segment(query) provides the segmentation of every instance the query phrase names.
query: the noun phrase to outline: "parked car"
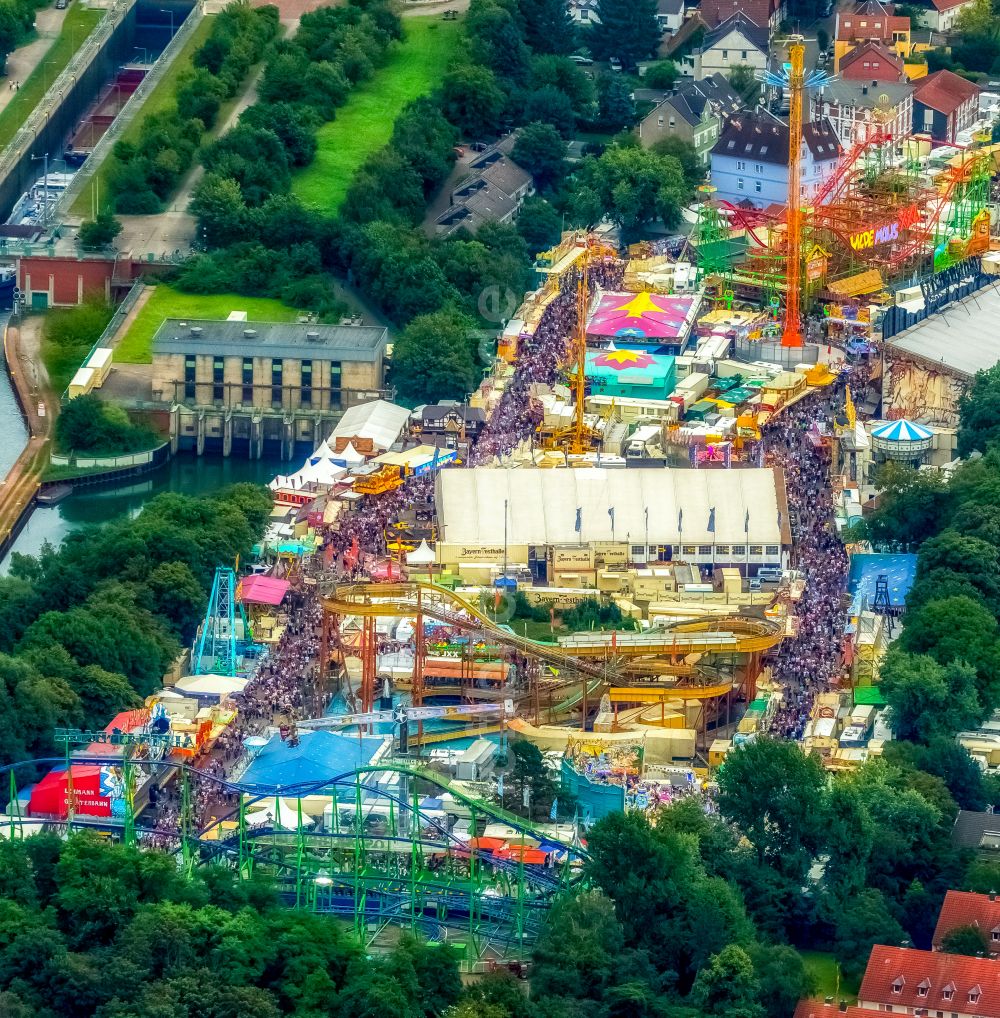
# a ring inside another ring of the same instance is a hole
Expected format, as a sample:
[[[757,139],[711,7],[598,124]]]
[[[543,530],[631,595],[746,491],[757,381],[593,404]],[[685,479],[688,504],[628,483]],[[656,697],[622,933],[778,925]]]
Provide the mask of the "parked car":
[[[580,55],[571,55],[568,59],[581,66],[591,66],[593,63],[593,59]]]
[[[67,8],[67,0],[56,0],[55,9],[59,10],[63,10]]]
[[[609,60],[609,64],[610,68],[613,72],[621,72],[623,68],[621,60],[616,57],[614,57]]]

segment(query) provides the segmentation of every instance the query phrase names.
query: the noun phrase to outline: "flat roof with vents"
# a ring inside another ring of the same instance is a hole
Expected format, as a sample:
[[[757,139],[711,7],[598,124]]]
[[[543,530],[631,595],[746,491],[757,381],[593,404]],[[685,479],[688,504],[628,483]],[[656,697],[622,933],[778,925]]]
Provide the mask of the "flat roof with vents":
[[[380,326],[324,325],[313,323],[277,323],[238,321],[166,319],[154,335],[152,349],[154,354],[199,354],[285,358],[310,358],[373,363],[382,359],[388,339],[388,329]]]

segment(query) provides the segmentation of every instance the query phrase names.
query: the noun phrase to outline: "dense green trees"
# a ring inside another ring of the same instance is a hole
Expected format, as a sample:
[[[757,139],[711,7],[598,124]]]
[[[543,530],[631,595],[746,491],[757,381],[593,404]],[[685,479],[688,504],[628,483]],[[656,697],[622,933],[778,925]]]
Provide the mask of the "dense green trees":
[[[68,401],[61,411],[56,423],[56,442],[61,451],[100,455],[124,454],[151,447],[159,442],[159,437],[147,427],[133,424],[124,409],[116,405],[104,402],[95,394],[85,394]]]
[[[0,579],[0,763],[52,754],[52,732],[55,727],[79,724],[103,726],[116,711],[139,704],[157,685],[184,643],[190,640],[203,613],[215,566],[248,553],[266,525],[271,503],[267,490],[247,485],[228,489],[211,499],[167,494],[151,501],[136,519],[119,521],[91,531],[70,535],[57,551],[47,546],[38,558],[15,555],[8,575]]]
[[[445,309],[415,317],[396,340],[393,358],[393,375],[396,385],[405,397],[416,402],[435,402],[456,392],[469,392],[474,388],[476,380],[476,361],[474,321],[466,315],[454,310]]]
[[[267,46],[277,34],[278,12],[274,6],[255,8],[239,3],[231,3],[214,19],[210,36],[194,55],[195,68],[179,79],[175,106],[152,114],[144,121],[142,134],[136,143],[121,140],[114,147],[109,180],[117,213],[157,213],[189,169],[205,131],[212,127],[222,102],[236,94],[253,64],[261,59]]]
[[[566,172],[565,156],[567,145],[554,126],[536,121],[528,124],[520,131],[512,153],[513,159],[521,166],[535,177],[536,188],[541,189],[560,180]]]
[[[599,0],[597,13],[601,23],[590,30],[588,42],[595,55],[605,59],[618,58],[627,70],[633,70],[638,62],[653,55],[659,45],[661,33],[656,17],[657,7],[655,0]]]
[[[973,726],[983,719],[983,709],[977,693],[975,670],[969,665],[957,660],[943,666],[930,656],[907,653],[900,645],[891,647],[880,672],[880,686],[889,708],[890,723],[897,738],[925,743],[938,734],[948,734]]]
[[[1000,364],[978,373],[960,400],[960,426],[958,432],[958,444],[959,454],[964,457],[975,451],[985,452],[989,446],[1000,440],[1000,424],[994,411],[1000,396]]]
[[[532,197],[525,200],[517,220],[517,229],[532,254],[536,254],[546,250],[558,243],[561,235],[561,216],[552,204],[540,197]]]
[[[188,1018],[194,1014],[206,1018],[377,1015],[381,1018],[437,1018],[464,996],[453,954],[445,946],[425,943],[405,935],[388,954],[372,958],[359,949],[344,925],[328,917],[280,908],[264,885],[240,881],[224,869],[204,870],[187,879],[168,855],[124,849],[83,833],[64,841],[50,834],[0,846],[0,1009],[6,1015],[31,1015],[35,1018]],[[485,992],[492,992],[495,979],[486,981]],[[107,978],[108,966],[113,966],[117,977]]]
[[[44,0],[0,0],[0,67],[9,54],[28,39],[34,26],[36,11],[45,5]]]
[[[560,0],[521,0],[519,7],[521,17],[524,22],[524,40],[535,53],[567,54],[572,52],[576,41],[575,25],[570,16],[568,6]]]
[[[82,223],[78,231],[78,240],[83,250],[99,250],[107,247],[122,230],[122,225],[108,208],[104,208],[99,212],[94,220],[89,220]]]
[[[676,224],[680,217],[680,209],[689,195],[681,165],[673,156],[662,156],[639,147],[612,145],[599,158],[589,160],[580,167],[572,182],[571,208],[578,223],[593,224],[606,215],[627,233],[635,231],[645,223],[659,219],[669,226]]]
[[[977,926],[968,925],[954,928],[944,935],[941,941],[940,949],[946,953],[965,955],[975,957],[987,957],[989,953],[989,946],[982,932]]]

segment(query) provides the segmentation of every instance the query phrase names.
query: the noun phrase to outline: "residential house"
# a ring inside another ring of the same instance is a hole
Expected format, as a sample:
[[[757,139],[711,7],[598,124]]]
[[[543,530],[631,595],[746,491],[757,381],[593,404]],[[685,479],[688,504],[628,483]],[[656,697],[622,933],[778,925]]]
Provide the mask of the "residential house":
[[[673,35],[680,29],[684,21],[685,13],[685,0],[658,0],[657,7],[657,19],[661,32]]]
[[[886,82],[906,82],[906,77],[903,59],[886,49],[879,43],[866,43],[857,47],[846,55],[840,62],[839,74],[841,79],[849,81]]]
[[[834,72],[839,73],[841,60],[854,49],[869,42],[878,43],[904,61],[908,58],[912,49],[910,18],[894,15],[892,5],[885,6],[874,0],[869,0],[851,11],[837,11],[834,34]]]
[[[952,829],[951,841],[954,846],[968,849],[997,851],[1000,847],[1000,815],[983,811],[960,810]]]
[[[972,5],[975,0],[931,0],[928,4],[919,6],[921,24],[925,27],[941,33],[948,33],[954,29],[956,20],[961,11]]]
[[[912,133],[914,85],[907,83],[887,82],[876,84],[866,81],[856,81],[835,79],[812,95],[812,119],[827,118],[833,126],[842,144],[846,147],[869,138],[876,124],[881,124],[886,133],[894,138],[902,138]]]
[[[960,133],[969,129],[978,120],[978,107],[979,87],[968,80],[948,70],[940,70],[919,80],[916,84],[913,96],[913,113],[914,131],[929,134],[938,142],[956,143]]]
[[[584,25],[593,24],[602,24],[598,12],[598,4],[597,0],[569,0],[568,7],[571,18],[575,23]]]
[[[981,958],[881,945],[874,945],[858,995],[859,1006],[875,1011],[933,1015],[938,1011],[956,1018],[1000,1018],[1000,962],[989,958]]]
[[[773,204],[787,204],[789,129],[787,123],[764,110],[737,114],[728,121],[711,153],[711,180],[719,199],[760,208]],[[801,169],[802,200],[807,203],[835,170],[843,148],[832,125],[826,118],[804,124]]]
[[[786,5],[784,0],[701,0],[700,17],[709,30],[717,28],[739,13],[760,27],[768,29],[769,35],[777,30],[786,13]]]
[[[757,71],[762,71],[767,67],[769,36],[767,28],[760,27],[742,13],[736,13],[725,23],[706,33],[701,43],[682,63],[682,71],[699,81],[718,72],[725,74],[737,65],[746,65]]]
[[[514,220],[525,198],[534,192],[533,178],[510,158],[517,136],[511,134],[476,156],[469,164],[470,176],[452,190],[449,208],[436,219],[437,234],[447,236],[463,228],[474,234],[484,222],[507,223]]]
[[[974,927],[981,933],[987,945],[990,956],[995,958],[1000,952],[1000,898],[995,894],[981,894],[972,892],[949,890],[946,894],[932,939],[933,950],[940,950],[943,939],[952,931],[961,927]]]
[[[420,438],[423,443],[439,446],[457,447],[459,443],[469,443],[475,441],[486,422],[485,411],[456,401],[444,401],[437,404],[427,405],[414,412],[411,432]]]
[[[701,18],[699,10],[694,10],[684,20],[680,28],[672,35],[664,35],[661,40],[656,53],[657,59],[671,59],[679,63],[689,47],[695,45],[704,33],[707,27]],[[693,75],[693,63],[690,69],[683,72],[688,76]]]
[[[683,82],[674,94],[666,97],[639,123],[639,143],[648,148],[664,138],[676,137],[693,145],[702,163],[708,165],[711,150],[720,133],[726,119],[743,108],[742,99],[732,88],[723,74],[717,72],[704,80]]]

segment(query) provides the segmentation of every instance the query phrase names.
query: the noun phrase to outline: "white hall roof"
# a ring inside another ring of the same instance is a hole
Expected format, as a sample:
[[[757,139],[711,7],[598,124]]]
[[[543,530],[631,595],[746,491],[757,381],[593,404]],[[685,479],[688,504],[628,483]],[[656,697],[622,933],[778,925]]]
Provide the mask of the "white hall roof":
[[[610,509],[614,508],[614,540],[643,544],[646,534],[647,507],[649,544],[790,544],[788,514],[781,471],[765,468],[735,469],[555,469],[482,467],[440,471],[436,481],[436,502],[442,543],[470,545],[494,545],[504,537],[504,502],[508,504],[507,541],[515,545],[565,545],[612,540]],[[581,532],[576,532],[577,508],[580,512]],[[713,506],[715,531],[708,530]],[[745,530],[749,513],[749,535]]]
[[[410,417],[410,411],[404,407],[397,406],[384,400],[376,400],[348,408],[334,430],[328,442],[333,445],[336,439],[342,437],[371,439],[374,445],[381,450],[387,450],[394,444],[407,425]]]

